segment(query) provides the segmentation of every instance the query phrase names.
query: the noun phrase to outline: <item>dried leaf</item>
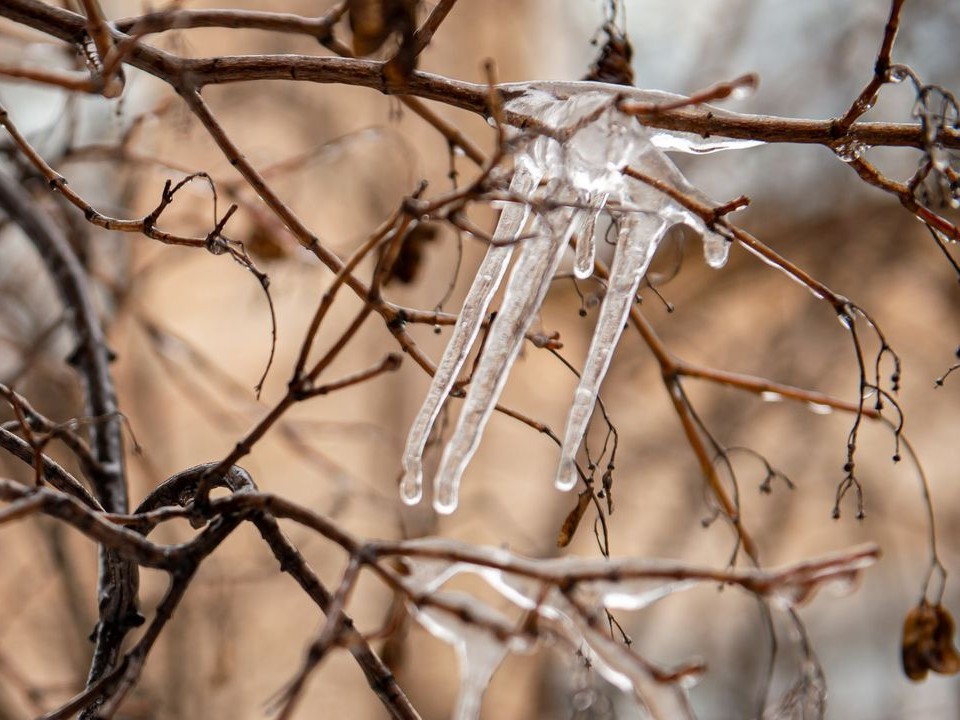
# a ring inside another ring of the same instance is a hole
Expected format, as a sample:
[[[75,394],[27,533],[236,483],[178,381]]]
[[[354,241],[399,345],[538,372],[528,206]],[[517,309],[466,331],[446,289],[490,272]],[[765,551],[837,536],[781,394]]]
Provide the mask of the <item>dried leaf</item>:
[[[607,24],[603,29],[607,36],[607,40],[587,75],[583,79],[587,81],[603,82],[622,85],[633,86],[634,76],[631,64],[633,50],[628,38],[613,25]]]
[[[391,35],[396,32],[402,35],[405,41],[412,36],[416,28],[416,13],[418,0],[348,0],[348,18],[353,37],[353,48],[355,53],[360,56],[370,55],[380,49]]]
[[[438,233],[438,225],[431,223],[419,223],[406,233],[401,242],[395,258],[386,273],[385,284],[389,284],[392,280],[396,280],[403,284],[411,284],[416,280],[423,263],[425,245],[435,240]]]
[[[950,613],[940,605],[930,605],[925,601],[908,612],[904,622],[902,642],[902,660],[904,672],[910,680],[919,681],[925,679],[929,671],[952,675],[960,672],[960,656],[954,643],[955,623]]]
[[[243,244],[247,250],[257,261],[272,261],[289,259],[293,254],[292,249],[289,244],[282,239],[274,232],[260,224],[255,224]]]
[[[569,545],[586,511],[590,504],[593,490],[587,489],[578,496],[577,504],[570,512],[565,519],[558,534],[557,547],[562,548]]]

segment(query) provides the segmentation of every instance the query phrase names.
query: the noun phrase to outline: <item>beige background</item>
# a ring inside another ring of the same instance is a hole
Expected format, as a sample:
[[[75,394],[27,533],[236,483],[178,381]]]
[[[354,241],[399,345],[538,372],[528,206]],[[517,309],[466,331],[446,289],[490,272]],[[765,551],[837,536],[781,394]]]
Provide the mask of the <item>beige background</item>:
[[[834,718],[953,717],[960,704],[955,680],[936,678],[914,685],[899,673],[899,626],[918,596],[926,562],[924,516],[916,477],[905,464],[892,465],[893,439],[882,426],[864,427],[858,459],[868,518],[858,523],[849,502],[840,521],[829,519],[851,419],[688,381],[695,407],[721,442],[759,450],[798,485],[761,496],[762,467],[743,455],[738,462],[745,519],[771,565],[871,540],[881,543],[885,556],[851,597],[821,596],[801,612],[828,675]],[[222,456],[283,392],[306,324],[331,275],[294,247],[282,261],[267,262],[279,321],[279,351],[259,407],[251,392],[268,354],[269,319],[257,283],[226,258],[157,246],[142,238],[93,233],[91,251],[98,277],[126,292],[101,294],[111,331],[122,404],[144,453],[130,459],[134,501],[172,472]],[[924,230],[892,200],[866,188],[826,148],[766,147],[679,161],[692,178],[720,200],[748,194],[756,203],[738,219],[758,237],[873,313],[905,360],[901,402],[934,491],[945,564],[957,568],[956,414],[960,377],[935,392],[932,381],[952,363],[960,328],[957,280]],[[408,362],[397,374],[300,406],[243,464],[262,487],[327,513],[358,536],[401,537],[434,533],[538,556],[554,555],[557,528],[575,500],[551,487],[557,450],[547,439],[506,417],[494,417],[464,481],[461,509],[449,519],[400,507],[396,490],[402,441],[428,383],[424,374]],[[259,165],[325,146],[301,172],[274,180],[274,186],[330,247],[348,254],[425,176],[436,193],[448,186],[446,143],[395,101],[361,89],[284,82],[211,88],[203,94],[247,156]],[[815,118],[840,114],[868,77],[887,8],[884,2],[698,2],[629,2],[638,83],[684,93],[749,70],[761,73],[761,91],[736,108]],[[315,608],[278,570],[253,531],[245,527],[206,563],[124,711],[129,718],[260,717],[294,671],[322,620]],[[854,398],[858,381],[851,345],[830,308],[736,248],[727,267],[715,272],[701,263],[699,240],[687,237],[681,273],[661,290],[677,311],[671,314],[646,290],[642,308],[672,349],[684,359]],[[610,530],[614,554],[665,557],[723,566],[734,546],[728,526],[700,524],[709,513],[701,478],[648,351],[634,333],[625,334],[602,394],[621,436]],[[0,717],[28,717],[55,706],[78,689],[86,667],[94,611],[95,551],[86,541],[43,520],[0,527]],[[587,42],[603,18],[600,1],[460,2],[423,58],[423,69],[481,82],[481,60],[494,57],[502,80],[579,77],[596,51]],[[710,671],[693,696],[704,718],[740,718],[751,713],[763,668],[765,642],[754,600],[706,586],[621,620],[644,655],[667,664],[702,655]],[[78,394],[72,373],[60,362],[69,344],[59,337],[35,355],[25,347],[60,310],[51,306],[27,247],[13,232],[0,235],[1,322],[0,374],[55,419],[76,414]],[[106,211],[133,216],[153,208],[165,178],[201,168],[225,183],[237,179],[198,125],[175,102],[170,112],[146,123],[135,149],[167,163],[116,169],[104,164],[65,163],[60,171]],[[483,718],[634,717],[621,698],[558,652],[510,658],[490,687]],[[449,716],[458,680],[452,650],[412,626],[394,669],[425,719]],[[958,84],[946,39],[960,31],[957,7],[933,2],[907,9],[896,55],[933,81]],[[559,430],[576,380],[553,357],[528,345],[507,387],[505,403]],[[331,657],[311,682],[301,717],[383,718],[384,714],[349,655]],[[248,52],[320,52],[309,40],[240,31],[195,30],[155,40],[160,46],[193,56]],[[151,79],[133,72],[127,98],[120,106],[85,100],[79,112],[84,139],[105,139],[172,94]],[[1,99],[47,154],[62,148],[62,96],[4,85]],[[596,311],[582,319],[569,281],[558,282],[536,326],[561,333],[564,357],[581,364]],[[431,309],[444,294],[456,261],[456,238],[447,232],[428,251],[419,284],[389,289],[397,303]],[[373,319],[330,372],[329,379],[376,361],[394,346],[379,320]],[[165,222],[170,228],[203,228],[210,220],[209,192],[199,185],[185,192]],[[392,598],[367,577],[350,608],[362,630],[381,626]],[[288,527],[291,536],[330,583],[338,577],[344,556],[303,529]],[[492,131],[479,119],[440,109],[483,147],[492,149]],[[484,247],[465,238],[463,268],[449,309],[455,309]],[[876,117],[905,120],[912,103],[903,88],[892,88]],[[445,337],[424,326],[411,332],[431,357],[439,357]],[[50,48],[6,42],[4,59],[50,57]],[[164,588],[164,578],[144,573],[143,598],[148,616]],[[574,696],[587,687],[611,696],[574,716]],[[595,556],[598,550],[585,521],[569,553]],[[887,153],[890,170],[912,172],[913,155]],[[343,327],[358,305],[344,295],[334,318]],[[231,227],[239,240],[250,235],[251,214],[243,211]],[[319,4],[289,1],[270,7],[310,14]],[[188,537],[186,524],[157,531],[162,540]],[[111,18],[135,13],[136,3],[112,3]],[[796,658],[783,626],[783,670]],[[23,469],[4,459],[0,474],[24,478]],[[167,334],[159,346],[143,329],[150,322]],[[960,608],[952,580],[945,604]],[[30,701],[24,684],[44,691]],[[458,158],[464,178],[475,171]]]

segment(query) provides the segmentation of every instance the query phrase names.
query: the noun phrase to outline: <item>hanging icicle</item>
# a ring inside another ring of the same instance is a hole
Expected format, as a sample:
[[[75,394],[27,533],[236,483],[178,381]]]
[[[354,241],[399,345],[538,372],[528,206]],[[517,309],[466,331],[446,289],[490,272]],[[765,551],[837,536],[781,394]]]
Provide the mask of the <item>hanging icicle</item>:
[[[685,224],[702,234],[706,263],[719,268],[726,262],[729,243],[663,193],[623,175],[621,169],[626,164],[704,202],[710,201],[687,182],[662,150],[702,153],[756,144],[707,140],[688,134],[649,129],[616,109],[616,94],[595,84],[536,83],[503,86],[505,115],[536,119],[534,130],[511,130],[509,138],[517,148],[510,196],[528,201],[510,203],[504,208],[491,245],[475,277],[426,398],[410,430],[403,459],[402,499],[412,505],[423,497],[422,455],[431,431],[477,337],[493,296],[501,285],[514,252],[518,248],[500,308],[491,325],[454,430],[445,447],[434,481],[433,505],[439,513],[452,513],[457,507],[461,479],[502,392],[525,335],[542,304],[571,237],[576,233],[574,272],[579,279],[592,275],[597,241],[595,234],[599,215],[606,212],[620,229],[608,287],[581,378],[569,413],[556,480],[557,487],[568,491],[577,484],[576,457],[629,309],[659,243],[671,225]],[[661,102],[676,96],[638,91],[637,99]]]

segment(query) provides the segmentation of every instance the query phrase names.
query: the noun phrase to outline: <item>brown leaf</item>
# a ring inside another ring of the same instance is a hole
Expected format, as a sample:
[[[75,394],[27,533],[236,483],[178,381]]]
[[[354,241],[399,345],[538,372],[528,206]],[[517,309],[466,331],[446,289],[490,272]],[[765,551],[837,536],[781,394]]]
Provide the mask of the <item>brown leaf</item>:
[[[600,53],[583,80],[633,86],[634,76],[631,64],[633,50],[628,38],[613,25],[607,24],[603,29],[608,39],[601,49]]]
[[[432,223],[417,223],[403,238],[395,258],[387,271],[385,284],[389,284],[392,280],[396,280],[403,284],[411,284],[416,280],[423,263],[424,255],[423,251],[426,244],[434,241],[438,233],[438,226]]]
[[[592,499],[592,490],[588,489],[579,494],[576,506],[570,512],[565,519],[558,534],[557,547],[562,548],[569,545]]]
[[[902,641],[902,660],[904,672],[910,680],[919,681],[925,679],[929,671],[951,675],[960,672],[960,656],[954,643],[955,623],[950,613],[940,605],[931,605],[925,601],[909,611],[904,622]]]
[[[278,234],[259,224],[255,224],[252,228],[248,236],[244,241],[244,245],[248,252],[258,260],[265,261],[272,261],[289,259],[293,255],[292,248],[289,247],[289,243],[280,238]]]
[[[360,56],[370,55],[380,49],[393,32],[401,33],[405,40],[411,37],[416,28],[416,13],[418,0],[348,0],[348,18],[353,37],[353,48],[355,53]]]

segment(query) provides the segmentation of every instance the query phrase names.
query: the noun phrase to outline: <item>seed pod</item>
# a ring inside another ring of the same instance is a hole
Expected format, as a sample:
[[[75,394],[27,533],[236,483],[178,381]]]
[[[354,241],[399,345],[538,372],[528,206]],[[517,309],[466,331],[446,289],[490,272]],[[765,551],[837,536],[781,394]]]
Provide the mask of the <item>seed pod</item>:
[[[903,668],[908,678],[914,681],[924,680],[930,670],[937,673],[953,675],[960,671],[960,656],[954,644],[955,623],[950,613],[940,605],[930,605],[925,601],[908,612],[904,622],[901,651]]]
[[[579,495],[576,506],[572,509],[565,519],[558,534],[557,547],[562,548],[568,546],[572,540],[581,521],[592,500],[592,490],[586,489]]]

